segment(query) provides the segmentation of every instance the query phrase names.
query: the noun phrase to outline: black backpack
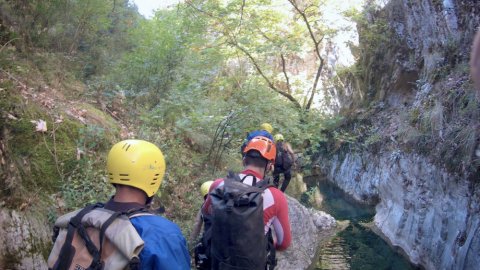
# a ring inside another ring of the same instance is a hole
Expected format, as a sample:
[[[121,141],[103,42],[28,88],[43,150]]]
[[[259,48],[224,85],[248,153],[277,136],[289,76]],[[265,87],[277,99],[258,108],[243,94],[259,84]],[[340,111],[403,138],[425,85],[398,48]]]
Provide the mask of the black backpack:
[[[284,148],[284,146],[282,142],[278,142],[276,143],[276,147],[277,153],[276,151],[275,167],[283,168],[284,170],[288,170],[293,165],[293,161],[290,155]]]
[[[204,260],[204,268],[196,266],[199,269],[216,269],[227,270],[231,269],[240,270],[244,269],[255,270],[274,269],[276,262],[272,236],[270,229],[266,236],[264,232],[263,211],[263,198],[262,194],[265,189],[271,186],[268,180],[259,181],[258,184],[254,175],[252,186],[243,183],[247,175],[242,180],[236,173],[230,172],[224,180],[224,186],[216,189],[210,193],[213,212],[212,216],[208,217],[211,224],[206,230],[200,242],[206,251],[208,259]]]

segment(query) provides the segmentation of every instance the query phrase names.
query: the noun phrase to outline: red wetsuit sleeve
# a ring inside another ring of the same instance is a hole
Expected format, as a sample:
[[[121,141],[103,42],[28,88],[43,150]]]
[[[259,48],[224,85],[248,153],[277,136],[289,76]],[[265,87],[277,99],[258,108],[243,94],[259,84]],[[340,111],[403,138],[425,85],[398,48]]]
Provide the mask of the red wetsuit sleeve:
[[[274,198],[275,207],[276,211],[276,220],[274,220],[273,224],[276,234],[282,233],[282,235],[277,235],[276,239],[282,239],[282,241],[276,243],[276,250],[284,250],[288,248],[291,243],[291,231],[289,219],[288,208],[288,204],[284,194],[279,190],[275,188],[270,188],[271,191]]]

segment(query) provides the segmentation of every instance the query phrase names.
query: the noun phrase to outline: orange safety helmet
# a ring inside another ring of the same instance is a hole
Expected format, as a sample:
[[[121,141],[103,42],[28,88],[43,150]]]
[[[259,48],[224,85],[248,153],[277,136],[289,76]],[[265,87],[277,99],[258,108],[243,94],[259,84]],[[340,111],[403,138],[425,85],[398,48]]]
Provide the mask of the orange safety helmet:
[[[248,142],[246,146],[243,151],[244,155],[248,153],[249,151],[254,150],[258,151],[262,157],[273,163],[275,163],[276,153],[276,147],[272,140],[262,136],[256,136]]]

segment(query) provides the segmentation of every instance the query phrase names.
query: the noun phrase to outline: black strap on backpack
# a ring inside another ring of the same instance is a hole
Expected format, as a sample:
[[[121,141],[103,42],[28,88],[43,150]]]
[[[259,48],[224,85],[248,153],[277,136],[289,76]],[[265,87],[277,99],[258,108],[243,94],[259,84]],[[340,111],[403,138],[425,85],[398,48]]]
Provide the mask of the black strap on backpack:
[[[100,242],[100,247],[99,252],[101,256],[102,253],[103,245],[103,241],[105,233],[108,227],[112,224],[114,220],[123,214],[122,212],[115,212],[107,221],[103,224],[100,230],[99,238]]]
[[[257,178],[253,175],[251,174],[247,174],[249,175],[245,175],[241,180],[240,178],[240,182],[242,182],[243,183],[245,179],[249,176],[253,177],[252,184],[252,186],[256,186],[257,182]],[[236,177],[239,178],[238,174]],[[234,175],[233,177],[235,177]]]
[[[265,269],[268,270],[272,270],[276,267],[277,263],[276,254],[276,250],[274,244],[273,238],[272,231],[270,228],[266,236],[267,240],[267,260]],[[270,187],[276,187],[271,183],[271,179],[270,177],[266,177],[262,180],[255,184],[255,186],[264,190],[265,190]]]
[[[143,213],[152,214],[145,208],[137,208],[129,210],[125,212],[114,212],[105,222],[100,229],[99,240],[99,248],[97,248],[89,236],[85,228],[81,222],[85,215],[96,208],[103,208],[105,204],[97,203],[92,205],[88,205],[79,212],[78,214],[71,218],[68,226],[66,239],[61,249],[58,260],[58,264],[52,270],[68,270],[71,264],[75,253],[75,249],[72,245],[73,237],[76,229],[81,238],[84,240],[86,248],[92,256],[92,263],[86,270],[99,270],[103,269],[103,262],[101,261],[101,257],[103,246],[103,242],[107,228],[113,223],[115,219],[123,215],[125,215],[130,218],[131,216]],[[138,270],[140,267],[140,262],[139,258],[133,258],[129,263],[129,269],[134,270]],[[54,231],[59,229],[54,227]]]
[[[72,242],[75,231],[78,230],[79,235],[85,240],[86,247],[93,257],[92,266],[97,267],[100,260],[100,253],[86,233],[86,231],[81,222],[82,219],[87,213],[96,208],[103,207],[104,204],[98,203],[93,205],[88,205],[84,208],[75,216],[71,219],[68,225],[67,233],[65,241],[60,251],[57,263],[53,269],[56,270],[65,270],[69,269],[73,259],[75,253],[75,249],[72,245]],[[101,262],[100,265],[101,268]]]
[[[275,248],[271,229],[270,228],[267,234],[267,250],[268,254],[267,257],[266,270],[272,270],[276,267],[277,263],[276,254],[276,250]]]

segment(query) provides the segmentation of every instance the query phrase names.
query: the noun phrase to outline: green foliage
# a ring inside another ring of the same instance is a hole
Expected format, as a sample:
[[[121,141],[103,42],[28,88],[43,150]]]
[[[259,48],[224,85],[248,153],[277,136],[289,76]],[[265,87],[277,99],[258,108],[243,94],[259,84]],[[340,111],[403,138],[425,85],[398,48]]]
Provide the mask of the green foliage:
[[[383,50],[382,46],[386,45],[389,40],[391,36],[391,30],[388,22],[385,17],[381,15],[375,4],[365,5],[365,9],[361,13],[354,11],[350,13],[351,19],[357,23],[360,33],[359,37],[361,45],[363,49],[368,50],[363,55],[364,57],[378,50]],[[373,18],[372,14],[377,15]]]
[[[3,11],[0,15],[0,21],[9,27],[8,31],[3,29],[0,37],[1,45],[9,41],[20,51],[25,52],[27,56],[34,51],[33,48],[40,48],[45,51],[64,53],[75,59],[80,66],[76,75],[80,78],[87,78],[95,74],[101,74],[110,63],[110,61],[120,53],[132,46],[133,41],[125,35],[130,28],[135,27],[140,18],[140,16],[130,2],[126,0],[110,0],[106,1],[86,0],[55,0],[9,1],[1,0],[0,7]]]
[[[398,37],[394,37],[394,33],[387,20],[388,16],[384,10],[377,6],[376,1],[371,1],[366,4],[361,12],[357,10],[353,9],[343,14],[356,23],[359,36],[359,46],[350,45],[352,52],[357,58],[357,62],[346,70],[341,71],[335,80],[337,84],[346,81],[351,82],[355,84],[353,88],[355,98],[352,101],[355,107],[367,106],[373,101],[380,96],[384,85],[380,84],[382,73],[376,72],[382,70],[389,73],[390,65],[385,60],[387,54],[396,49],[400,50],[399,43],[391,43],[392,38],[398,39]],[[359,96],[362,100],[354,100]]]
[[[13,167],[6,173],[7,177],[2,179],[2,185],[6,187],[1,194],[14,205],[19,205],[29,198],[26,192],[34,192],[35,196],[41,196],[58,190],[62,180],[67,172],[71,171],[75,165],[75,153],[76,145],[74,139],[77,135],[79,124],[66,119],[60,124],[53,124],[54,120],[38,106],[31,104],[27,104],[18,96],[10,93],[10,89],[4,90],[1,99],[2,106],[9,115],[17,116],[14,120],[3,114],[0,118],[4,141],[7,151],[7,157]],[[44,133],[35,132],[35,126],[31,120],[46,119],[48,131]],[[12,183],[9,181],[17,181]]]
[[[65,203],[65,210],[73,210],[84,206],[89,203],[94,203],[100,201],[106,201],[113,193],[113,187],[107,182],[105,168],[106,160],[106,155],[112,144],[112,139],[106,132],[105,128],[109,126],[86,125],[78,130],[78,134],[76,137],[76,155],[77,160],[73,169],[69,171],[61,185],[60,193]]]
[[[382,134],[375,132],[373,133],[365,139],[364,146],[367,148],[371,147],[371,146],[376,144],[382,141],[383,137]]]
[[[302,106],[307,110],[311,108],[310,97],[314,96],[318,89],[313,79],[320,63],[319,55],[324,38],[333,33],[323,23],[322,17],[321,1],[311,0],[300,3],[287,1],[281,2],[260,0],[252,1],[243,1],[239,0],[223,2],[199,0],[195,1],[187,1],[186,8],[193,11],[196,18],[202,18],[208,22],[210,37],[224,53],[225,57],[237,62],[245,75],[257,77],[265,90],[272,91],[282,95],[295,104],[300,110]],[[288,68],[292,66],[307,73],[307,79]],[[314,58],[313,67],[305,67],[301,65],[307,62]],[[311,88],[315,85],[313,94],[309,95],[305,89]]]
[[[108,200],[109,196],[113,194],[113,187],[107,181],[105,172],[103,168],[105,164],[104,160],[100,158],[96,158],[92,156],[88,156],[81,159],[76,165],[74,169],[65,180],[61,187],[61,195],[65,202],[66,210],[73,210],[84,206],[89,203],[94,203],[100,201],[104,201]]]

